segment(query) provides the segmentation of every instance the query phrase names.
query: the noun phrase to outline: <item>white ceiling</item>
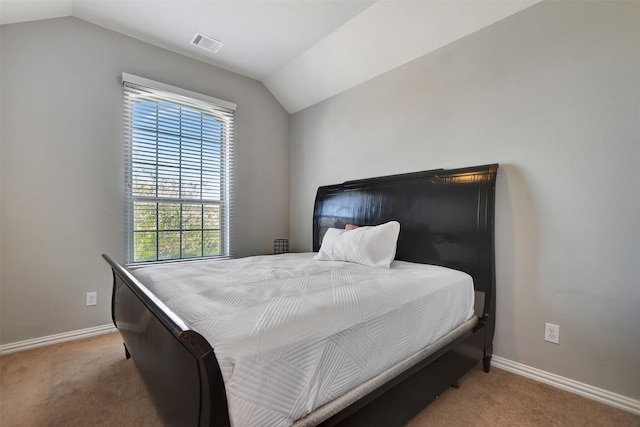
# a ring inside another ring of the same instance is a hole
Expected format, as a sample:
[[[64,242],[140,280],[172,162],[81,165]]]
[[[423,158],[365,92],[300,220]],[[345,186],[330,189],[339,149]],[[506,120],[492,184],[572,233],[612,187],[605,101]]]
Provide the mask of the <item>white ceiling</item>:
[[[264,82],[266,86],[290,113],[294,113],[443,46],[534,4],[541,0],[220,0],[0,0],[0,23],[4,24],[66,16],[73,16],[156,45]],[[189,44],[196,31],[221,41],[225,44],[217,55]]]

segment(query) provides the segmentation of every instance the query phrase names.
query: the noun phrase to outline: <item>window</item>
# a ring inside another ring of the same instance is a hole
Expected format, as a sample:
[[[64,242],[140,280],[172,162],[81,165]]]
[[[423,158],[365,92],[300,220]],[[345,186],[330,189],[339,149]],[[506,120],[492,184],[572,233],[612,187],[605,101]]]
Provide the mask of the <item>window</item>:
[[[126,263],[132,263],[206,257],[230,257],[230,242],[232,199],[232,161],[234,104],[123,73],[125,100],[125,199]]]

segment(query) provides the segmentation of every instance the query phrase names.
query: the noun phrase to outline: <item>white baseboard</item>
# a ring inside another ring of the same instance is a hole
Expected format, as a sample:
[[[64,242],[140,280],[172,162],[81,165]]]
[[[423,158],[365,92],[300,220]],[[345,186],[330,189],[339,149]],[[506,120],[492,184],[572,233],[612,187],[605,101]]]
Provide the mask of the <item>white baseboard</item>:
[[[117,331],[117,330],[113,324],[109,324],[100,326],[67,332],[18,342],[0,345],[0,354],[5,354],[50,345],[56,344],[68,341],[86,338],[99,335]]]
[[[640,415],[640,401],[579,382],[515,362],[493,355],[491,365],[497,368],[541,382],[552,386],[613,407],[638,415]]]

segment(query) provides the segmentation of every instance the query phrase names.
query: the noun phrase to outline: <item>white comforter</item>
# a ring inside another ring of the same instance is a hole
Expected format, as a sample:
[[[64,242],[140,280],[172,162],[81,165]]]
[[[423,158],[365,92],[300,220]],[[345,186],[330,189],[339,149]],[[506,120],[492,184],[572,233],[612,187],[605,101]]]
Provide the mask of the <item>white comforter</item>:
[[[203,335],[214,348],[224,379],[232,425],[236,427],[261,426],[285,426],[436,341],[473,315],[474,295],[472,280],[466,273],[440,267],[394,261],[389,269],[368,267],[353,263],[312,260],[313,253],[254,257],[234,260],[179,263],[139,268],[132,273],[193,329]]]

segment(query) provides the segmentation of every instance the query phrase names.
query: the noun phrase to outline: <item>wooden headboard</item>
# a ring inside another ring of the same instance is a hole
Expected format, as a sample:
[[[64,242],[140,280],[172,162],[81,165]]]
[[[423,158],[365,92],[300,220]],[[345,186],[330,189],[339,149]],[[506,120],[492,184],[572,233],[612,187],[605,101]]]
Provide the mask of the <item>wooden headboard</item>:
[[[313,250],[318,251],[325,232],[330,227],[342,228],[349,223],[357,225],[377,225],[394,219],[401,224],[396,255],[397,260],[439,265],[467,272],[473,277],[476,291],[484,293],[484,312],[494,318],[495,304],[494,221],[495,180],[498,164],[450,170],[441,169],[351,181],[342,184],[319,187],[316,197],[313,221]]]

